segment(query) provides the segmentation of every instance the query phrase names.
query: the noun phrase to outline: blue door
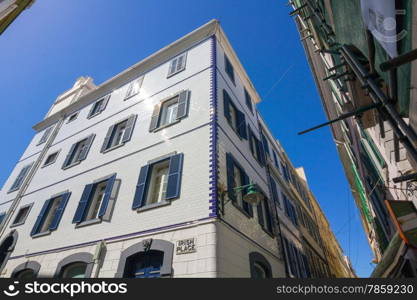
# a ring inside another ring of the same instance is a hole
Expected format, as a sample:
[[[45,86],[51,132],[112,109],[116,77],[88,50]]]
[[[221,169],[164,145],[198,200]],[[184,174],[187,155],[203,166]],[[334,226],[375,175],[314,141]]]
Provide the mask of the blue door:
[[[155,250],[149,250],[151,251],[138,253],[127,260],[127,265],[128,273],[126,277],[135,278],[157,278],[161,276],[160,271],[163,261],[163,252]]]

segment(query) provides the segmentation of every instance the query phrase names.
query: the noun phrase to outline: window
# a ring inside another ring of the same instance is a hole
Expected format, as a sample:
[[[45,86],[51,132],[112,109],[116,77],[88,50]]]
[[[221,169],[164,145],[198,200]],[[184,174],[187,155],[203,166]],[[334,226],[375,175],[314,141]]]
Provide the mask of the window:
[[[266,198],[263,200],[261,200],[257,207],[258,219],[258,221],[262,228],[266,231],[271,234],[273,233],[272,222],[269,208],[268,203]]]
[[[244,87],[245,101],[245,102],[248,108],[251,112],[252,114],[253,112],[252,100],[249,94],[245,88]]]
[[[25,221],[30,211],[33,204],[34,203],[27,205],[26,205],[20,208],[12,224],[12,226],[16,226],[24,224]]]
[[[264,134],[262,133],[261,132],[262,141],[264,150],[264,154],[265,153],[268,155],[270,155],[268,141]]]
[[[73,224],[81,224],[81,223],[93,220],[109,220],[111,211],[113,208],[116,196],[117,189],[113,187],[115,187],[116,178],[116,174],[107,177],[99,180],[91,184],[86,185],[83,192],[73,219]]]
[[[33,163],[29,164],[22,168],[12,185],[9,191],[10,192],[12,192],[18,190],[21,186]]]
[[[272,198],[275,204],[279,207],[281,207],[280,201],[278,193],[277,182],[271,175],[270,178],[271,192]]]
[[[264,149],[259,139],[257,139],[252,131],[248,125],[249,139],[249,144],[250,150],[254,158],[263,166],[265,163],[265,158]]]
[[[285,211],[287,215],[290,219],[292,223],[296,226],[298,225],[297,215],[295,207],[291,202],[286,196],[285,194],[281,194],[283,195]]]
[[[152,207],[168,203],[165,201],[178,198],[180,194],[183,159],[183,154],[177,154],[160,159],[141,168],[134,198],[132,209],[139,209],[143,207]]]
[[[54,163],[55,163],[56,160],[58,156],[59,151],[56,151],[56,152],[49,154],[46,159],[43,165],[43,167],[50,165]]]
[[[111,149],[123,145],[130,140],[132,135],[134,126],[135,124],[137,115],[131,115],[129,118],[111,126],[109,128],[101,149],[101,152],[105,152],[106,150]]]
[[[249,255],[250,270],[251,274],[250,274],[252,279],[261,279],[272,278],[272,275],[271,266],[267,259],[261,254],[257,252],[251,252]]]
[[[78,112],[77,112],[75,113],[74,113],[68,117],[68,119],[67,123],[69,123],[77,119],[78,115]]]
[[[150,127],[148,131],[152,132],[160,128],[163,128],[179,121],[187,116],[189,103],[189,91],[183,91],[163,101],[159,104],[155,106],[152,114]]]
[[[253,217],[253,210],[252,205],[243,200],[243,196],[246,192],[245,189],[239,192],[233,191],[234,188],[250,184],[249,178],[244,171],[242,167],[238,164],[230,153],[226,153],[227,175],[227,184],[228,196],[236,206],[242,209],[249,217]]]
[[[43,233],[48,233],[52,231],[57,229],[62,216],[66,205],[71,194],[69,191],[64,193],[46,200],[38,216],[33,228],[32,227],[31,236],[34,236]]]
[[[247,137],[245,117],[244,113],[243,113],[237,109],[226,90],[223,90],[224,110],[224,115],[227,120],[229,124],[238,135],[241,138],[247,139]]]
[[[110,97],[110,95],[108,95],[98,100],[94,103],[93,104],[88,115],[88,118],[91,118],[99,114],[103,111],[104,111],[106,107]]]
[[[188,53],[184,53],[171,60],[167,77],[170,77],[184,70],[185,70],[186,62],[186,54]]]
[[[95,136],[95,134],[93,134],[88,137],[84,139],[79,141],[71,146],[71,148],[66,158],[62,167],[64,169],[72,166],[77,164],[86,159],[87,155]]]
[[[230,61],[226,55],[224,55],[225,63],[225,71],[228,75],[230,79],[233,83],[235,83],[234,70],[233,66]]]
[[[140,90],[143,80],[144,77],[142,76],[138,78],[129,83],[125,97],[125,100],[139,94]]]
[[[278,157],[275,151],[273,149],[272,151],[274,160],[274,164],[275,166],[278,170],[279,171],[281,172],[280,168],[279,163]]]
[[[36,274],[34,270],[30,269],[25,269],[21,271],[20,271],[16,274],[13,277],[13,278],[23,280],[31,280],[36,278]]]
[[[128,258],[126,262],[126,268],[124,278],[156,278],[161,276],[160,272],[163,262],[164,252],[156,250],[152,250],[145,252],[141,252]]]
[[[87,266],[87,264],[83,262],[75,262],[64,267],[62,271],[62,276],[61,274],[60,278],[85,278],[86,276],[85,277]]]
[[[38,145],[42,144],[46,142],[53,128],[54,127],[50,127],[46,129],[43,134],[37,145]]]

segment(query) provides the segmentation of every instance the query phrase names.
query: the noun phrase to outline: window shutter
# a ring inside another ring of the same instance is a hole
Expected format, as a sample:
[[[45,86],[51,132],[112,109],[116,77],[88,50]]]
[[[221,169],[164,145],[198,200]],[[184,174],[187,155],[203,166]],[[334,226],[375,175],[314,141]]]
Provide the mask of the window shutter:
[[[110,98],[111,94],[107,95],[103,98],[103,101],[100,107],[100,112],[104,111],[107,105]]]
[[[49,230],[56,230],[58,226],[64,212],[64,210],[71,194],[71,192],[68,192],[62,195],[62,199],[57,210],[49,227]]]
[[[100,152],[103,153],[109,146],[110,139],[114,130],[115,125],[111,125],[108,129],[106,136],[102,145],[101,150]]]
[[[167,200],[171,199],[178,198],[180,194],[181,184],[182,171],[183,159],[183,154],[182,153],[175,155],[171,156],[169,166],[168,178],[166,194],[165,199]]]
[[[93,188],[94,184],[87,184],[85,187],[82,195],[76,210],[72,223],[80,223],[83,219],[85,212],[86,209],[90,200],[91,195]]]
[[[177,118],[178,119],[180,119],[186,117],[188,109],[189,95],[189,91],[182,91],[179,95],[178,101]]]
[[[261,201],[257,206],[257,210],[258,220],[259,224],[263,227],[264,225],[263,208],[263,201]]]
[[[231,116],[230,115],[230,110],[229,106],[230,102],[230,98],[226,91],[227,90],[223,90],[224,109],[224,115],[227,120],[230,120]]]
[[[69,165],[70,160],[73,155],[73,153],[77,144],[78,143],[74,143],[71,147],[70,150],[67,155],[63,164],[62,168],[64,168]]]
[[[278,193],[276,183],[274,179],[270,176],[271,189],[272,197],[273,201],[279,206],[280,206]]]
[[[253,217],[253,208],[251,204],[247,202],[242,200],[243,205],[243,209],[251,216],[249,217]],[[249,178],[246,173],[242,170],[241,177],[242,177],[241,182],[242,180],[242,185],[246,185],[250,184],[250,182]],[[246,194],[247,190],[247,188],[246,187],[243,191],[242,189],[242,197]]]
[[[149,165],[146,165],[142,167],[140,171],[133,202],[132,207],[132,209],[136,209],[140,208],[143,204],[146,195],[147,181],[149,170]]]
[[[177,58],[177,63],[176,72],[179,72],[183,70],[184,68],[185,70],[185,63],[186,55],[185,53],[181,55]]]
[[[248,138],[249,142],[250,150],[253,155],[254,151],[256,151],[253,147],[253,143],[252,141],[254,138],[252,131],[250,128],[249,123],[248,126]]]
[[[10,191],[18,189],[22,185],[23,181],[30,169],[32,165],[33,164],[31,164],[22,168],[22,169],[19,173],[17,177],[12,185],[13,186],[9,189],[12,190]]]
[[[52,199],[47,199],[49,200],[46,200],[39,214],[31,231],[31,233],[30,235],[32,236],[38,233],[43,222],[46,214],[48,211],[49,210]]]
[[[238,111],[237,116],[238,128],[239,134],[241,138],[247,139],[246,125],[245,116],[243,112]]]
[[[38,144],[39,145],[45,142],[47,141],[45,140],[47,140],[52,129],[52,127],[47,128],[44,132],[44,133],[41,138]]]
[[[228,196],[232,201],[236,201],[236,196],[234,190],[233,191],[234,185],[234,163],[232,155],[229,153],[227,153],[226,156],[227,177],[227,186]]]
[[[266,154],[270,155],[269,151],[269,147],[268,142],[265,136],[264,135],[263,133],[262,136],[262,140],[264,151]]]
[[[115,182],[116,176],[116,174],[114,174],[108,179],[105,190],[101,206],[99,212],[98,216],[101,217],[103,217],[106,213],[110,199],[113,187]]]
[[[158,126],[159,117],[160,111],[160,107],[161,107],[160,103],[156,105],[155,106],[152,114],[151,121],[149,131],[151,132],[155,130]]]
[[[91,146],[95,136],[95,134],[91,134],[87,139],[86,145],[82,151],[79,156],[79,161],[85,160],[87,156],[89,150]]]
[[[177,68],[177,58],[175,58],[171,60],[169,69],[168,76],[169,76],[175,73]]]
[[[122,143],[126,143],[126,142],[130,141],[133,131],[137,116],[136,114],[132,115],[131,115],[127,121],[126,128],[122,139]]]
[[[265,164],[265,153],[262,145],[260,141],[258,140],[256,140],[257,152],[258,152],[259,160],[260,163],[263,167]]]
[[[264,203],[263,201],[264,205],[263,207],[265,210],[265,220],[266,226],[268,230],[268,231],[272,233],[273,230],[272,225],[272,217],[269,208],[268,201],[265,197]]]

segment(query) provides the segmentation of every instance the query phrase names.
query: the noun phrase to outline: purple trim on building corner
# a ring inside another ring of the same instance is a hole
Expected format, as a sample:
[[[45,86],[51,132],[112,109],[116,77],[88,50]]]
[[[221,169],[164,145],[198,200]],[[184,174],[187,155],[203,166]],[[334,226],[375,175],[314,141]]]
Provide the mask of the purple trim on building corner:
[[[218,192],[217,194],[218,186],[218,164],[217,141],[218,137],[217,118],[217,50],[217,46],[216,37],[214,34],[211,38],[212,42],[211,60],[210,89],[210,123],[209,160],[210,164],[209,169],[210,176],[209,177],[209,200],[209,217],[218,217]]]

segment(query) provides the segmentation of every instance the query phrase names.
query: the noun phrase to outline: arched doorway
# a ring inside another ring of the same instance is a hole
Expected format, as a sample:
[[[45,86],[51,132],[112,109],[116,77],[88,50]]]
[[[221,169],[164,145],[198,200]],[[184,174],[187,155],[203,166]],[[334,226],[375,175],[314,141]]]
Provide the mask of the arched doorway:
[[[0,272],[1,272],[6,264],[9,257],[12,252],[13,251],[17,241],[18,236],[17,231],[13,230],[15,231],[10,232],[8,236],[6,236],[4,240],[1,242],[0,247]]]

